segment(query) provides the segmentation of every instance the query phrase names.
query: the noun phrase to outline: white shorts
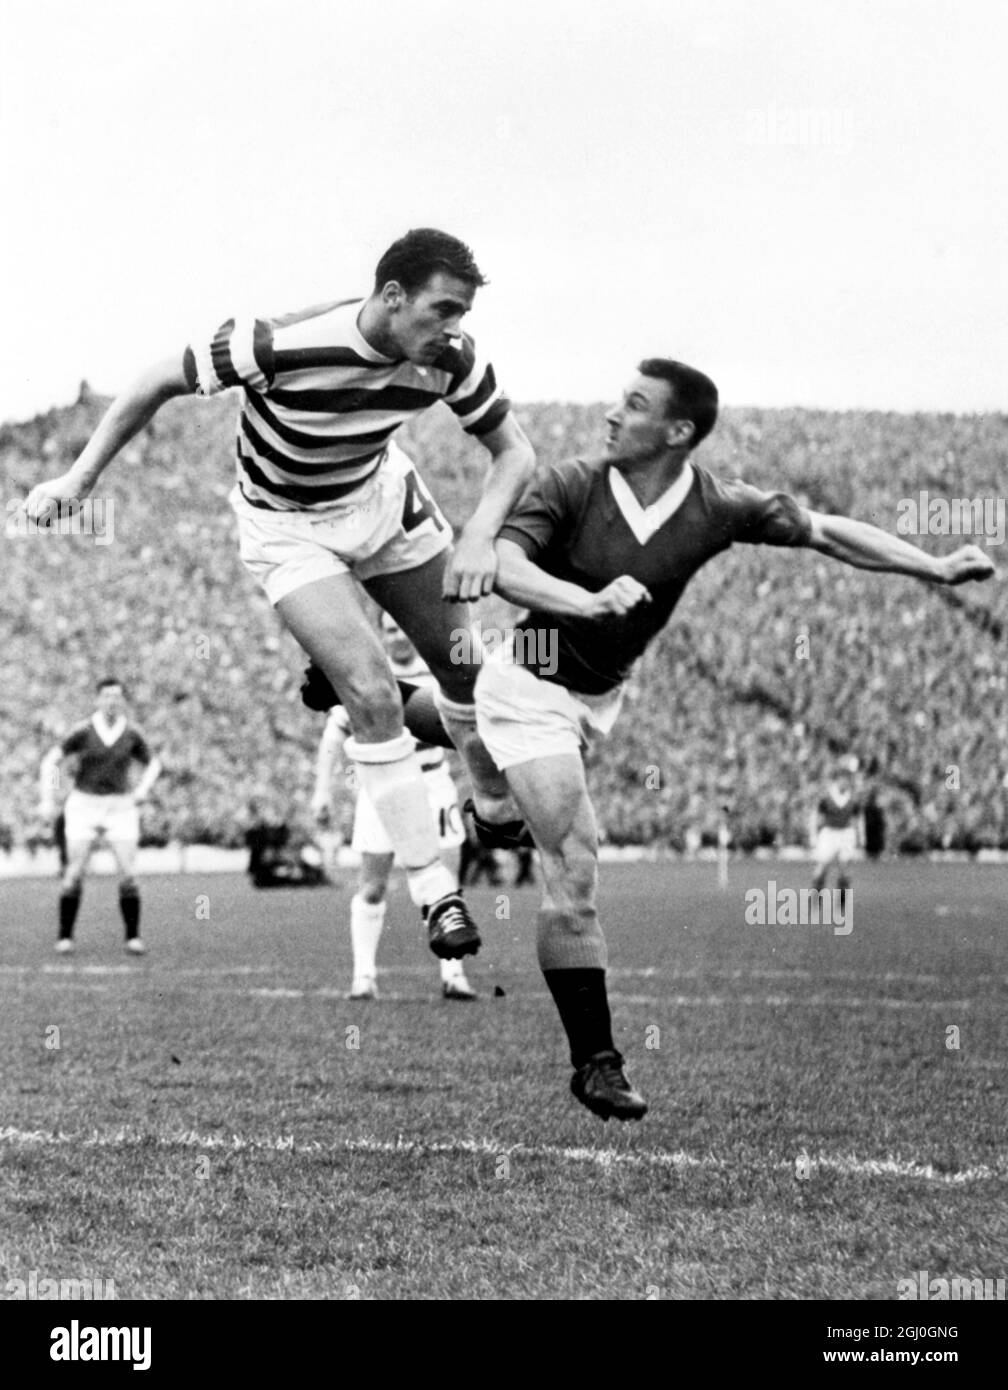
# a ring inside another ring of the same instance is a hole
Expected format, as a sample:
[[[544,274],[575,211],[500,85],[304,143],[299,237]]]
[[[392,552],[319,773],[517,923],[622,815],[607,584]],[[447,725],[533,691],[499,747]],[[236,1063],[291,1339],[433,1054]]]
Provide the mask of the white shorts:
[[[430,803],[437,821],[440,849],[457,848],[466,838],[458,802],[457,790],[447,765],[443,763],[423,775]],[[351,844],[351,848],[358,853],[385,854],[392,852],[392,846],[370,798],[362,789],[357,797]]]
[[[320,512],[271,510],[249,504],[236,484],[228,499],[237,517],[241,559],[275,606],[287,594],[323,578],[352,572],[361,581],[382,574],[411,569],[425,563],[452,544],[453,530],[423,485],[410,459],[392,442],[377,472],[344,502]]]
[[[477,731],[499,770],[545,756],[569,753],[578,755],[587,743],[610,732],[618,715],[624,694],[622,685],[601,696],[584,695],[540,677],[526,667],[514,663],[510,648],[502,646],[483,662],[475,687]]]
[[[848,863],[853,857],[857,848],[856,829],[854,825],[842,828],[824,826],[819,829],[815,847],[815,860],[819,863],[824,864],[836,860],[841,863]]]
[[[64,805],[66,838],[68,843],[85,841],[92,842],[103,832],[109,841],[137,844],[140,832],[139,810],[131,795],[98,795],[86,793],[75,789],[70,792]]]

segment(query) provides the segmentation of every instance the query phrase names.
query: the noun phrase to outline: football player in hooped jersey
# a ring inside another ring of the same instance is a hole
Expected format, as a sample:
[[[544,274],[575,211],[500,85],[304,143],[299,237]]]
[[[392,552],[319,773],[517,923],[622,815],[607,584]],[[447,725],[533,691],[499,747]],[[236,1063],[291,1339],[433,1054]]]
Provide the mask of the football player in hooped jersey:
[[[33,489],[25,508],[36,518],[61,501],[87,496],[110,461],[169,398],[240,388],[242,395],[232,507],[237,517],[241,557],[290,630],[338,692],[350,720],[348,754],[405,870],[411,898],[421,908],[431,949],[442,959],[475,953],[481,940],[451,868],[440,858],[437,831],[412,737],[404,731],[402,702],[380,641],[364,612],[355,581],[404,628],[437,681],[440,716],[466,763],[481,817],[504,826],[518,815],[506,784],[478,739],[473,701],[476,665],[452,661],[453,633],[467,621],[464,605],[490,592],[496,568],[494,537],[534,469],[534,455],[487,360],[460,326],[485,280],[468,247],[440,230],[418,228],[398,240],[379,258],[371,294],[321,305],[282,318],[231,318],[193,337],[188,347],[143,373],[114,403],[70,471]],[[465,431],[486,448],[492,461],[477,505],[452,549],[452,530],[393,436],[402,422],[443,400]]]
[[[127,721],[125,695],[120,681],[107,677],[97,686],[97,709],[89,721],[74,730],[44,757],[40,775],[40,810],[49,820],[55,815],[54,792],[60,762],[67,757],[77,758],[73,787],[64,804],[67,855],[61,885],[57,950],[64,954],[73,951],[73,932],[82,894],[83,879],[89,856],[102,838],[115,858],[119,874],[119,902],[125,930],[126,950],[141,955],[145,948],[139,932],[141,900],[134,872],[140,829],[138,808],[146,799],[162,768],[159,759],[152,758],[142,734]],[[130,789],[130,769],[134,761],[145,768],[138,782]]]
[[[704,374],[667,358],[642,361],[618,405],[607,414],[608,434],[603,458],[563,464],[537,476],[498,534],[496,592],[527,609],[510,649],[502,647],[483,665],[476,688],[478,726],[488,751],[503,771],[540,851],[545,885],[537,932],[538,959],[570,1042],[575,1097],[602,1118],[640,1119],[648,1106],[628,1080],[612,1034],[605,979],[606,947],[596,911],[597,833],[581,755],[585,743],[613,728],[628,671],[668,619],[693,573],[735,542],[811,548],[847,564],[951,584],[989,578],[994,568],[984,551],[970,544],[938,559],[864,522],[809,511],[788,495],[716,478],[690,457],[717,420],[717,388]],[[551,654],[549,675],[536,665],[543,650]]]

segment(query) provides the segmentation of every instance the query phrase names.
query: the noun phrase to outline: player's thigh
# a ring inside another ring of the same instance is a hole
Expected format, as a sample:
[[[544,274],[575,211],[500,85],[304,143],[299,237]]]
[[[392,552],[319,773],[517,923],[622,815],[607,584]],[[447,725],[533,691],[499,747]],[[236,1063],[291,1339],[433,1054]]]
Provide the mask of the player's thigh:
[[[64,882],[72,882],[79,881],[85,873],[95,842],[93,838],[76,838],[67,842],[67,860],[63,875]]]
[[[506,768],[508,783],[540,849],[549,852],[556,852],[567,846],[597,855],[597,825],[586,782],[583,762],[579,754],[561,753],[538,757]]]
[[[138,848],[138,841],[131,839],[107,837],[106,846],[115,860],[119,874],[124,878],[132,878],[135,872]]]
[[[354,733],[364,738],[391,739],[402,730],[401,702],[381,640],[365,613],[356,581],[348,574],[331,576],[314,581],[279,599],[276,609],[293,636],[328,677],[346,707]]]
[[[374,576],[364,581],[366,590],[395,620],[407,635],[449,698],[469,702],[479,667],[473,663],[468,632],[472,617],[471,606],[442,599],[443,576],[452,551],[446,549],[413,569]]]
[[[392,869],[394,857],[393,853],[380,853],[362,852],[358,879],[359,891],[366,901],[376,903],[384,899]]]

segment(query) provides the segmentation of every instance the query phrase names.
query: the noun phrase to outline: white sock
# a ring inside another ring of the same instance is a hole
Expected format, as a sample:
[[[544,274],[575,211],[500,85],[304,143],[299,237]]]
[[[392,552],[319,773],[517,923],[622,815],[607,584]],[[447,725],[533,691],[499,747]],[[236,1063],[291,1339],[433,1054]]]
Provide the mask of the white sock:
[[[466,764],[472,784],[476,809],[481,819],[496,824],[521,819],[521,813],[510,792],[505,775],[496,767],[477,730],[475,706],[450,700],[438,690],[434,696],[434,702],[445,728]]]
[[[457,892],[459,887],[457,877],[443,862],[439,861],[420,870],[407,870],[406,876],[408,889],[413,903],[418,906],[428,906],[448,894]]]
[[[419,906],[428,905],[458,888],[457,878],[440,859],[437,825],[412,735],[405,732],[396,739],[381,743],[364,744],[352,737],[344,744],[346,754],[354,760],[363,787],[370,799],[399,861],[405,867],[411,899]]]
[[[386,908],[385,901],[374,904],[369,903],[359,894],[355,894],[351,902],[350,926],[353,958],[353,976],[355,980],[365,977],[373,978],[376,973],[376,951],[383,930]]]
[[[465,979],[462,961],[457,959],[449,960],[442,959],[439,963],[441,980],[442,984],[454,983],[461,979]]]

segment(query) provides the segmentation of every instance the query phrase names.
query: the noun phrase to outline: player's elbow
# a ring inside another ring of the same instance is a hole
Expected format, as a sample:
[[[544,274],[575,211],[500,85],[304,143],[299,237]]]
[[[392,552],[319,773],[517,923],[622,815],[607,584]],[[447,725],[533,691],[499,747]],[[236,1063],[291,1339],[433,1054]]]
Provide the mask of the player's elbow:
[[[522,431],[517,445],[515,469],[516,476],[520,477],[523,489],[531,482],[536,469],[536,456],[533,446]]]
[[[834,537],[830,526],[831,518],[825,514],[809,511],[807,515],[809,524],[806,546],[829,555],[835,553]]]
[[[185,370],[183,353],[179,353],[156,362],[138,375],[127,389],[126,396],[141,406],[156,408],[175,397],[192,393],[192,386]]]
[[[527,569],[528,561],[524,551],[512,541],[498,539],[495,543],[497,566],[494,584],[494,592],[505,600],[518,603],[522,601],[518,590],[520,586],[523,569]]]
[[[488,443],[497,465],[504,464],[517,492],[523,491],[534,475],[536,467],[535,451],[530,441],[513,416],[508,416],[507,420],[502,424]]]

